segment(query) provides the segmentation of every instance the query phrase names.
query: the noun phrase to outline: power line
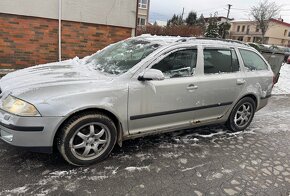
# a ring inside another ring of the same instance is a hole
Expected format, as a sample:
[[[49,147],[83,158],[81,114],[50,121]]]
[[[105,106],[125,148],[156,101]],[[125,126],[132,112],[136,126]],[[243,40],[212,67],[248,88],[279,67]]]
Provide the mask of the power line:
[[[250,10],[248,9],[236,8],[231,8],[234,10]]]
[[[224,8],[207,8],[209,9],[200,10],[196,10],[196,12],[205,12],[219,9],[219,10]]]

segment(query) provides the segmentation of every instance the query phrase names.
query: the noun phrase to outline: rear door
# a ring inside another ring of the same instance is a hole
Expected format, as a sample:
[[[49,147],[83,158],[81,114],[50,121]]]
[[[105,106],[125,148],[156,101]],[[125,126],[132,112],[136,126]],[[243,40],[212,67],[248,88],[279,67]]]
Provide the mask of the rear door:
[[[244,74],[241,70],[239,61],[236,52],[234,48],[227,48],[205,47],[203,50],[203,60],[204,64],[203,77],[199,81],[195,82],[198,87],[198,94],[196,95],[196,99],[201,100],[200,106],[204,106],[205,109],[197,110],[196,112],[197,118],[196,120],[202,121],[218,119],[224,115],[235,101],[237,100],[245,86]]]

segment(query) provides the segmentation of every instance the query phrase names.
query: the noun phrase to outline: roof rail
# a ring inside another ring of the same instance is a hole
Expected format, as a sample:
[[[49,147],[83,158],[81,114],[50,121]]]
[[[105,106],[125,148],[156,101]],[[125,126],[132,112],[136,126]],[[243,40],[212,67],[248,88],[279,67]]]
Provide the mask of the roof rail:
[[[190,37],[186,38],[182,38],[176,41],[177,42],[185,42],[193,40],[209,40],[222,41],[231,43],[235,43],[242,44],[248,46],[249,46],[248,44],[238,40],[227,39],[217,38],[201,37]]]
[[[211,40],[223,41],[228,42],[237,43],[242,44],[248,46],[248,44],[238,40],[227,39],[217,38],[202,37],[199,37],[195,39]]]

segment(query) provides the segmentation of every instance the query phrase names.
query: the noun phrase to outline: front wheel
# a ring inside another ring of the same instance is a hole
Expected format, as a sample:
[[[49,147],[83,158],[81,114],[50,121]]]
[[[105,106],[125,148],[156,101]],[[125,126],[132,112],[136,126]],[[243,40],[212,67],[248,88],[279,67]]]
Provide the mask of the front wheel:
[[[109,155],[113,148],[116,142],[117,134],[116,126],[112,120],[108,117],[102,114],[93,113],[89,113],[76,116],[70,119],[63,127],[57,139],[57,145],[60,152],[66,161],[73,165],[80,166],[92,164],[103,160]]]
[[[253,118],[255,113],[256,107],[255,101],[251,98],[250,97],[246,97],[242,99],[234,106],[234,107],[232,111],[226,124],[229,130],[234,131],[234,132],[241,131],[245,130],[250,124]]]

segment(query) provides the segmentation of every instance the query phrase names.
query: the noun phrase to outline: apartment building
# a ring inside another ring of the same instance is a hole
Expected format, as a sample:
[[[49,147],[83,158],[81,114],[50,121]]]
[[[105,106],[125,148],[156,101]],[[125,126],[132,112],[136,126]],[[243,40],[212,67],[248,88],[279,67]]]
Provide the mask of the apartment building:
[[[257,22],[253,21],[231,21],[230,38],[233,39],[242,41],[247,42],[252,42],[261,43],[262,41],[262,33]],[[290,24],[285,22],[281,19],[277,20],[278,19],[271,19],[269,25],[269,27],[265,34],[265,39],[264,43],[267,44],[271,45],[290,46]]]
[[[135,0],[88,0],[84,1],[70,0],[45,0],[41,1],[37,0],[0,0],[0,69],[15,69],[27,67],[32,65],[39,64],[72,58],[76,56],[81,57],[94,53],[98,50],[112,43],[135,35],[138,2]],[[140,6],[148,7],[145,5],[141,4]]]
[[[137,25],[140,26],[144,26],[148,24],[149,20],[149,14],[150,0],[138,0],[138,10]]]

